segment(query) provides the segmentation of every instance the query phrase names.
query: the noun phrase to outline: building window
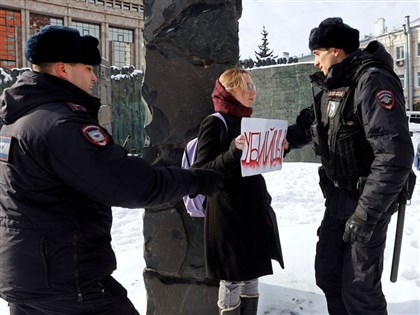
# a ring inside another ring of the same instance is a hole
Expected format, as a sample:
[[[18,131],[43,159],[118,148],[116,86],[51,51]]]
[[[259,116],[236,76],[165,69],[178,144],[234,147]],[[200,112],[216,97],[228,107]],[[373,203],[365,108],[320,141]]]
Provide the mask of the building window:
[[[97,38],[98,40],[100,37],[100,27],[99,25],[81,22],[76,21],[72,21],[71,26],[72,28],[76,28],[80,33],[82,36],[89,35]]]
[[[417,87],[420,87],[420,72],[417,72]]]
[[[38,32],[40,28],[46,25],[63,25],[63,19],[56,18],[38,14],[35,14],[31,13],[30,16],[30,34],[32,35]]]
[[[396,60],[403,60],[405,59],[404,52],[404,46],[399,46],[397,47],[396,48]]]
[[[405,75],[403,74],[399,74],[398,76],[401,82],[403,88],[405,89]]]
[[[420,56],[420,43],[417,43],[417,56]]]
[[[111,47],[111,64],[118,67],[129,65],[133,65],[133,31],[131,30],[109,27],[109,36]]]
[[[17,67],[17,57],[18,45],[20,45],[21,39],[20,40],[21,28],[21,16],[20,12],[2,9],[0,9],[0,67],[9,68],[13,68]]]

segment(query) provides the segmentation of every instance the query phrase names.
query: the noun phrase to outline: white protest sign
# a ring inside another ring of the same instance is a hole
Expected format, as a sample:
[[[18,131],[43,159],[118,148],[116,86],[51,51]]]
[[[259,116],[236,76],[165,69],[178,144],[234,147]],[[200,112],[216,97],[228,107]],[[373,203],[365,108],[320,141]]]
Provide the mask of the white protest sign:
[[[245,136],[245,146],[242,153],[241,162],[241,171],[243,177],[282,169],[283,157],[283,140],[286,135],[288,124],[287,120],[280,120],[256,118],[243,118],[241,124],[241,134]]]

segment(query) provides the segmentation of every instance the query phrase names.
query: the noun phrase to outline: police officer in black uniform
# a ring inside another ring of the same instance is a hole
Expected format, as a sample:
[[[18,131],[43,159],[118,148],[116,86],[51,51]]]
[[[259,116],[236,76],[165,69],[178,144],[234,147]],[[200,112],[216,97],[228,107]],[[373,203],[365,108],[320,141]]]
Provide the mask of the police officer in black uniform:
[[[11,315],[37,315],[60,314],[64,315],[93,314],[121,315],[138,314],[127,296],[127,291],[110,275],[116,268],[116,260],[111,245],[112,206],[135,208],[150,206],[173,201],[185,195],[203,194],[210,195],[222,186],[223,176],[216,172],[201,170],[188,171],[175,167],[152,167],[141,158],[129,156],[122,146],[115,144],[110,134],[98,124],[99,99],[93,96],[92,88],[97,79],[92,68],[101,62],[97,39],[90,36],[81,36],[77,30],[60,26],[47,26],[28,39],[25,50],[26,57],[33,65],[33,71],[26,71],[11,88],[5,89],[1,99],[0,117],[3,124],[0,133],[0,297],[8,301]]]
[[[315,57],[314,65],[321,70],[310,77],[319,92],[314,94],[314,104],[300,113],[295,124],[290,127],[287,134],[290,149],[298,148],[312,141],[317,155],[321,157],[320,185],[325,198],[326,211],[318,232],[319,238],[316,249],[315,267],[316,283],[325,293],[329,313],[333,315],[387,315],[387,304],[381,286],[381,278],[387,229],[392,213],[397,210],[397,197],[408,177],[413,162],[413,148],[409,133],[402,87],[399,79],[393,71],[393,60],[380,43],[374,40],[363,50],[359,49],[359,31],[343,23],[342,18],[328,18],[310,32],[309,47]]]

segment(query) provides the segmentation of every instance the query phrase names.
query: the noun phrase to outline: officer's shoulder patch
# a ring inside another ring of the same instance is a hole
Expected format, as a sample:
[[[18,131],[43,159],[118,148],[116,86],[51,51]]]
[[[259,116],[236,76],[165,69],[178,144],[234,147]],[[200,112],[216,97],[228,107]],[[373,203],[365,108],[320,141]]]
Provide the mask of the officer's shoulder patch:
[[[0,161],[3,161],[8,162],[9,158],[10,149],[11,145],[11,137],[4,136],[0,136]]]
[[[99,126],[95,125],[86,125],[81,128],[81,131],[84,137],[90,142],[98,146],[106,146],[109,140],[107,133],[102,130]]]
[[[389,90],[380,90],[375,94],[375,98],[379,105],[386,109],[390,110],[394,107],[395,103],[395,98],[393,92]]]
[[[84,106],[69,102],[65,103],[69,106],[72,111],[76,111],[87,112],[86,108]]]
[[[375,73],[379,72],[379,69],[376,67],[371,67],[367,69],[367,72],[370,73]]]

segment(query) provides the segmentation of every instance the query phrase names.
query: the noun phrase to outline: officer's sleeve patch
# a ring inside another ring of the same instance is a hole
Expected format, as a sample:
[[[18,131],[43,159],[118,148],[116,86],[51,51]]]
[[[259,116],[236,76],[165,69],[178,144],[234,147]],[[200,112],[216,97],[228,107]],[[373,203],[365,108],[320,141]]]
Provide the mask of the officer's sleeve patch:
[[[84,137],[90,142],[98,146],[104,146],[108,143],[109,139],[108,135],[98,126],[94,125],[88,125],[81,128],[81,131]]]
[[[11,137],[1,136],[0,137],[0,161],[3,161],[8,162],[9,158],[9,154],[11,145]]]
[[[376,100],[379,104],[381,106],[384,108],[389,110],[393,108],[395,104],[395,98],[392,91],[388,90],[380,90],[382,91],[378,91],[375,96]]]
[[[78,111],[87,112],[86,108],[80,105],[73,103],[69,102],[65,103],[70,107],[72,111],[76,112]]]

